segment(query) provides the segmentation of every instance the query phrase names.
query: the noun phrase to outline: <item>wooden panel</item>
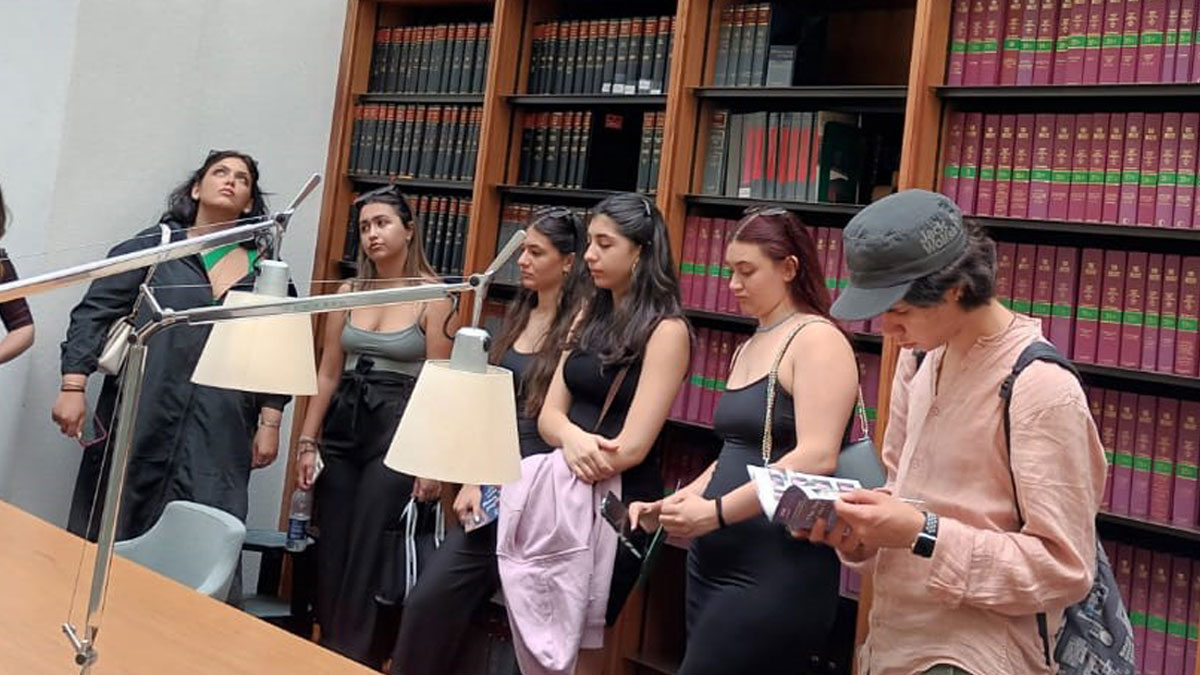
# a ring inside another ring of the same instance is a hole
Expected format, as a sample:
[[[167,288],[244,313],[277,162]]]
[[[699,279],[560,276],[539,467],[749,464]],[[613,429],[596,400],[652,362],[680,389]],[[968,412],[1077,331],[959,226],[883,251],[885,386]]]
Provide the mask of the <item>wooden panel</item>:
[[[827,82],[842,85],[861,84],[865,85],[904,84],[909,76],[913,34],[911,28],[915,18],[915,10],[910,8],[879,8],[848,12],[830,12],[825,72]]]

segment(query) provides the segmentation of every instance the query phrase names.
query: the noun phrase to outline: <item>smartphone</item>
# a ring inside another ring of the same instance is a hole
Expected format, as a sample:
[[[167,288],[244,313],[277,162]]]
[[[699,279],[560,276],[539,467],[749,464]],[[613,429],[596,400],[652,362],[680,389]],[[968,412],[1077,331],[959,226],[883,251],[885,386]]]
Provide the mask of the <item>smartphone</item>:
[[[610,491],[602,499],[600,507],[601,515],[617,533],[619,539],[626,548],[640,560],[644,558],[644,552],[637,547],[631,540],[632,531],[630,524],[628,507]]]

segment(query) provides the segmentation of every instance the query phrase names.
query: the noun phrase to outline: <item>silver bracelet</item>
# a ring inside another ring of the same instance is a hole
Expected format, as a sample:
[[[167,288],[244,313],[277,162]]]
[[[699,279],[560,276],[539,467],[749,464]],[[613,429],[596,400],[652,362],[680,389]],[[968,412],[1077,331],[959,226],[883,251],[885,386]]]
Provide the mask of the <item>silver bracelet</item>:
[[[269,422],[265,420],[260,416],[258,423],[259,427],[275,428],[277,429],[281,427],[281,421],[277,422]]]

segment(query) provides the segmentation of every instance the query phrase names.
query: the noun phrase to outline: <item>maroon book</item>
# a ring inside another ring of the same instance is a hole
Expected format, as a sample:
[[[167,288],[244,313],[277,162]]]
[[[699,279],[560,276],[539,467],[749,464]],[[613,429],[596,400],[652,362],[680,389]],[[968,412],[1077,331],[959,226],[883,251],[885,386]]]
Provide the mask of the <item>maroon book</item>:
[[[1017,244],[1014,267],[1013,298],[1012,310],[1020,314],[1028,315],[1032,313],[1033,287],[1034,283],[1037,247],[1032,244]]]
[[[1142,351],[1142,330],[1144,321],[1146,269],[1149,255],[1145,252],[1128,252],[1126,260],[1126,268],[1124,298],[1124,308],[1122,314],[1120,358],[1119,365],[1124,368],[1136,369],[1140,367]]]
[[[1157,415],[1157,400],[1154,396],[1137,395],[1137,418],[1134,441],[1133,468],[1131,482],[1129,515],[1139,518],[1146,518],[1149,514],[1151,472],[1154,454],[1155,436],[1155,427]]]
[[[1165,656],[1167,619],[1171,586],[1171,554],[1155,550],[1152,555],[1150,589],[1147,614],[1147,633],[1145,655],[1141,672],[1145,675],[1166,675],[1163,669]]]
[[[1119,392],[1115,390],[1104,390],[1101,420],[1099,424],[1100,434],[1106,458],[1107,468],[1107,475],[1102,505],[1103,511],[1112,512],[1112,491],[1113,487],[1117,432],[1119,416]]]
[[[1142,352],[1140,360],[1140,370],[1152,371],[1156,369],[1158,352],[1159,334],[1161,322],[1163,268],[1164,258],[1163,254],[1149,254],[1146,267],[1145,308],[1142,335]]]
[[[964,72],[968,48],[969,13],[971,0],[954,0],[951,17],[951,25],[950,48],[948,58],[946,84],[950,86],[958,86],[964,84]]]
[[[826,285],[830,292],[831,300],[836,299],[839,291],[840,269],[842,254],[841,246],[842,242],[842,232],[838,230],[831,230],[827,244],[827,253],[824,268]]]
[[[1178,319],[1179,287],[1181,263],[1181,257],[1177,255],[1165,255],[1163,266],[1163,281],[1158,344],[1158,356],[1155,371],[1165,373],[1173,373]]]
[[[1069,196],[1071,187],[1073,150],[1076,122],[1076,114],[1060,114],[1055,116],[1051,163],[1051,179],[1049,193],[1048,217],[1053,220],[1067,220],[1069,213]]]
[[[1179,31],[1178,44],[1176,48],[1175,69],[1171,81],[1177,83],[1184,83],[1189,82],[1193,67],[1195,32],[1197,27],[1196,19],[1197,15],[1197,8],[1191,0],[1186,0],[1181,3],[1179,18]]]
[[[1055,38],[1058,27],[1058,13],[1060,0],[1041,0],[1038,15],[1037,42],[1034,62],[1033,85],[1047,85],[1052,84]]]
[[[1108,138],[1109,113],[1094,113],[1092,117],[1092,125],[1086,197],[1085,221],[1091,223],[1097,223],[1101,221],[1103,214],[1103,201]]]
[[[1142,151],[1138,193],[1136,224],[1140,226],[1153,226],[1156,206],[1163,115],[1158,113],[1147,113],[1144,118]]]
[[[726,219],[725,224],[725,237],[722,249],[722,277],[720,283],[719,301],[720,311],[729,314],[736,314],[740,311],[738,304],[732,293],[730,286],[732,275],[732,270],[725,262],[725,253],[736,231],[736,221]]]
[[[1089,172],[1091,157],[1091,136],[1093,128],[1093,114],[1081,114],[1076,116],[1069,189],[1067,220],[1074,222],[1082,222],[1086,220],[1087,200],[1089,185]]]
[[[1069,359],[1072,355],[1072,345],[1075,334],[1074,326],[1076,287],[1079,270],[1079,251],[1076,247],[1061,246],[1056,249],[1053,296],[1049,337],[1050,341]]]
[[[942,193],[957,203],[961,166],[960,167],[965,116],[962,112],[949,112],[947,116],[946,130],[943,143],[942,170],[940,189]]]
[[[1129,515],[1132,481],[1134,442],[1135,444],[1137,416],[1137,395],[1131,392],[1120,392],[1118,399],[1118,414],[1117,435],[1113,477],[1113,489],[1111,511],[1116,514]]]
[[[1005,10],[1003,39],[1001,50],[999,85],[1017,85],[1018,62],[1020,58],[1022,47],[1023,12],[1024,0],[1007,0]]]
[[[1187,527],[1197,526],[1197,465],[1200,461],[1200,401],[1186,401],[1181,401],[1178,423],[1179,429],[1175,460],[1176,468],[1173,483],[1173,498],[1171,524]]]
[[[1009,217],[1011,187],[1013,172],[1013,160],[1016,130],[1016,115],[1010,114],[1001,115],[999,137],[996,155],[996,171],[995,194],[992,214],[997,217]]]
[[[1107,223],[1117,223],[1119,214],[1122,175],[1122,169],[1124,162],[1124,154],[1126,118],[1126,113],[1112,113],[1109,117],[1105,174],[1102,206],[1101,221]]]
[[[1173,204],[1172,227],[1182,229],[1191,229],[1193,222],[1194,198],[1197,170],[1197,140],[1200,127],[1200,113],[1183,113],[1181,116],[1179,148]]]
[[[709,311],[719,311],[717,306],[721,282],[720,270],[724,256],[725,223],[723,219],[711,218],[709,222],[710,226],[709,256],[707,262],[702,309]]]
[[[1197,337],[1198,305],[1200,305],[1200,257],[1183,257],[1180,275],[1180,286],[1174,370],[1176,375],[1197,376]]]
[[[996,251],[995,293],[997,298],[1005,307],[1012,308],[1013,276],[1016,252],[1016,245],[1010,242],[996,242]]]
[[[1100,309],[1103,292],[1104,253],[1101,249],[1089,248],[1083,250],[1080,265],[1079,284],[1072,358],[1080,363],[1096,363],[1096,355],[1098,343]]]
[[[1161,82],[1164,57],[1165,30],[1167,21],[1167,0],[1141,0],[1143,4],[1136,66],[1135,81],[1139,83],[1154,83]]]
[[[1181,113],[1164,113],[1162,119],[1161,140],[1159,150],[1159,160],[1153,222],[1154,227],[1173,227],[1173,214],[1175,203],[1175,195],[1178,176],[1178,155],[1182,117]]]
[[[1025,0],[1022,10],[1021,48],[1018,57],[1016,85],[1032,85],[1034,81],[1034,66],[1037,48],[1039,0]]]
[[[1125,11],[1125,0],[1106,0],[1104,11],[1103,28],[1098,75],[1098,84],[1114,84],[1120,82],[1120,67],[1122,44],[1124,37]]]
[[[983,134],[979,163],[979,175],[974,214],[981,216],[992,216],[994,207],[996,180],[996,159],[997,155],[1000,115],[996,114],[986,114],[983,118],[982,134]]]
[[[1054,284],[1056,253],[1054,246],[1038,245],[1035,250],[1034,277],[1032,311],[1032,315],[1041,321],[1042,335],[1049,340],[1051,323],[1051,312],[1054,296]]]
[[[1034,114],[1018,114],[1017,118],[1014,148],[1014,162],[1010,193],[1009,216],[1013,218],[1027,218],[1029,214],[1030,182],[1032,166],[1033,139],[1035,118]]]
[[[1132,597],[1133,571],[1133,562],[1136,550],[1132,545],[1118,544],[1116,557],[1111,561],[1116,582],[1122,600],[1127,608],[1131,607]]]
[[[1088,11],[1085,38],[1085,45],[1082,84],[1097,84],[1099,80],[1100,56],[1104,32],[1105,0],[1088,0]]]
[[[1035,115],[1028,219],[1047,219],[1049,215],[1050,185],[1051,183],[1055,125],[1055,115],[1046,113]]]
[[[1068,66],[1071,47],[1073,12],[1075,0],[1059,0],[1054,39],[1054,45],[1052,73],[1051,83],[1057,85],[1067,84]],[[1074,84],[1078,84],[1077,80]]]
[[[981,40],[979,47],[979,73],[976,79],[976,84],[990,86],[996,85],[999,79],[1000,63],[1000,44],[1003,34],[1004,4],[1003,0],[986,0]]]
[[[960,175],[957,193],[957,202],[964,215],[973,215],[975,211],[976,198],[978,190],[978,183],[982,135],[983,113],[967,113],[965,117],[963,145],[961,154]]]
[[[1064,77],[1064,83],[1070,85],[1084,84],[1084,62],[1086,57],[1089,0],[1072,0],[1071,7],[1070,29],[1068,37],[1068,49],[1066,61],[1066,73]]]
[[[727,350],[730,344],[728,332],[723,331],[713,331],[710,335],[706,368],[704,396],[702,406],[702,422],[707,425],[712,425],[716,403],[725,380],[729,365],[727,352],[725,360],[721,359],[723,355],[722,344]]]
[[[1149,518],[1162,523],[1169,523],[1173,501],[1173,479],[1178,429],[1179,400],[1171,398],[1160,397],[1157,402],[1157,420],[1155,426],[1154,449],[1150,488]]]
[[[1135,225],[1137,220],[1138,195],[1140,186],[1141,156],[1143,144],[1142,134],[1145,117],[1144,113],[1130,112],[1126,116],[1125,140],[1123,154],[1119,205],[1117,222],[1121,225]]]
[[[1142,9],[1146,0],[1125,0],[1123,24],[1123,35],[1119,63],[1118,82],[1124,84],[1137,82],[1137,69],[1142,17]]]
[[[1123,306],[1125,298],[1124,287],[1126,264],[1126,252],[1117,250],[1107,250],[1104,254],[1104,266],[1098,341],[1096,358],[1099,365],[1110,366],[1119,366]]]
[[[1181,0],[1166,0],[1166,17],[1162,63],[1158,79],[1159,82],[1173,82],[1176,62],[1180,13],[1182,4]],[[1193,0],[1188,0],[1189,4]]]
[[[687,390],[686,421],[697,423],[702,422],[702,409],[707,358],[711,331],[707,328],[699,328],[696,333],[695,348],[692,352],[689,370],[689,379],[685,386]]]
[[[1164,665],[1164,673],[1185,673],[1186,655],[1189,628],[1188,617],[1190,600],[1189,593],[1191,578],[1191,559],[1176,555],[1172,559],[1171,582]]]
[[[983,36],[987,4],[987,0],[971,0],[968,18],[968,45],[964,68],[963,84],[970,86],[976,86],[983,84],[980,79]]]

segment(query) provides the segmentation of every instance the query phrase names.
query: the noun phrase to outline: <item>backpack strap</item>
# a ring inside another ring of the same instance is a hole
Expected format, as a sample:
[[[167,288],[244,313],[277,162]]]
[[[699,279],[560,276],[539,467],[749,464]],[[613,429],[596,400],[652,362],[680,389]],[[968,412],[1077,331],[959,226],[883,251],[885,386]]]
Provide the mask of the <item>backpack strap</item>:
[[[1082,379],[1076,367],[1050,343],[1038,340],[1025,347],[1020,354],[1010,373],[1001,385],[999,396],[1004,401],[1003,412],[1003,422],[1010,473],[1018,519],[1022,528],[1025,523],[1018,493],[1015,472],[1012,468],[1011,426],[1010,413],[1013,391],[1017,377],[1030,365],[1036,361],[1046,361],[1056,364],[1069,372],[1082,384]],[[1042,640],[1045,661],[1048,666],[1052,664],[1049,642],[1047,616],[1043,611],[1036,615],[1039,636]]]

